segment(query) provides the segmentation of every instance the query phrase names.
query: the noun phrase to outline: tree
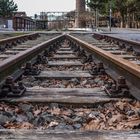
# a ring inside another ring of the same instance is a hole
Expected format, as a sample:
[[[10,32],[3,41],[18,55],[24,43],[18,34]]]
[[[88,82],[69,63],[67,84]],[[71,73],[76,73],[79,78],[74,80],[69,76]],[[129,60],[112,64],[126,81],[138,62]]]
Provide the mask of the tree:
[[[108,5],[107,0],[89,0],[91,1],[86,0],[88,1],[86,2],[88,7],[93,11],[94,11],[95,15],[95,24],[97,28],[98,24],[98,15],[100,14],[105,15],[107,11],[107,3]]]
[[[99,13],[103,16],[107,16],[109,15],[109,11],[110,5],[111,4],[112,11],[112,15],[114,16],[117,15],[117,21],[120,21],[121,25],[121,27],[131,27],[138,26],[133,24],[139,24],[140,18],[140,0],[91,0],[87,2],[87,6],[91,9],[96,11],[97,9]]]
[[[121,27],[130,27],[132,26],[132,22],[134,23],[136,19],[135,20],[136,14],[137,13],[139,13],[140,11],[140,4],[139,0],[116,0],[116,11],[120,13]]]
[[[67,13],[66,16],[67,17],[70,19],[74,19],[75,17],[75,11],[71,11]]]
[[[17,3],[16,5],[13,0],[0,0],[0,17],[5,19],[8,18],[12,17],[13,12],[17,11],[18,9]]]

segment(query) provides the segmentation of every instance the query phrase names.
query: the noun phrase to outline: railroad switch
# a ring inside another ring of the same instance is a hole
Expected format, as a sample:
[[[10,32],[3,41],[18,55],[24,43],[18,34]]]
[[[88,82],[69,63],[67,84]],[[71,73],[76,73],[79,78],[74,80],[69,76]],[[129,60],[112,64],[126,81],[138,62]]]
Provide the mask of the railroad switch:
[[[46,57],[41,55],[40,53],[37,57],[36,64],[47,64],[48,62],[47,58]]]
[[[128,85],[126,83],[126,79],[122,76],[120,76],[117,80],[117,82],[115,83],[108,83],[106,87],[105,88],[106,93],[111,97],[114,97],[112,98],[117,97],[131,97]]]
[[[14,82],[13,77],[10,77],[9,75],[5,81],[5,82],[2,86],[0,92],[0,97],[19,97],[23,95],[25,93],[26,89],[22,82],[16,83]]]
[[[90,70],[90,74],[95,75],[102,75],[106,74],[104,66],[102,62],[101,62],[97,64],[92,67],[92,70]]]
[[[27,62],[25,67],[24,70],[24,75],[39,75],[41,71],[37,66],[34,66],[30,63],[32,62]]]

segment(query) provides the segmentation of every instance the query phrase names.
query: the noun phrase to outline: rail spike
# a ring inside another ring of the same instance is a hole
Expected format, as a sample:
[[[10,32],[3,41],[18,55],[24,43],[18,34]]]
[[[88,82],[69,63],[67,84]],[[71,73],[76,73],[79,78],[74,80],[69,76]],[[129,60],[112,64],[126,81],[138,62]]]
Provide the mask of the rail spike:
[[[123,76],[119,76],[116,83],[108,83],[108,84],[105,88],[106,93],[111,97],[114,97],[112,98],[117,97],[131,97],[128,85],[126,84],[126,80]]]
[[[47,58],[44,56],[40,54],[37,56],[36,64],[47,64],[48,62]]]
[[[90,63],[94,62],[94,60],[92,54],[91,54],[87,56],[86,56],[84,60],[83,59],[83,63]]]
[[[10,77],[7,77],[5,81],[0,90],[0,97],[19,97],[23,95],[25,93],[26,89],[22,82],[16,83],[14,82],[13,77],[9,76]]]
[[[24,68],[24,75],[36,75],[40,74],[41,70],[37,67],[32,65],[31,62],[27,62],[25,67]]]
[[[104,66],[102,62],[100,62],[98,63],[92,67],[92,70],[90,70],[90,74],[95,75],[102,75],[106,74]]]
[[[52,53],[50,52],[50,48],[49,48],[45,50],[43,54],[45,57],[52,56]]]
[[[86,53],[84,49],[80,49],[77,53],[78,57],[85,58],[87,57]]]

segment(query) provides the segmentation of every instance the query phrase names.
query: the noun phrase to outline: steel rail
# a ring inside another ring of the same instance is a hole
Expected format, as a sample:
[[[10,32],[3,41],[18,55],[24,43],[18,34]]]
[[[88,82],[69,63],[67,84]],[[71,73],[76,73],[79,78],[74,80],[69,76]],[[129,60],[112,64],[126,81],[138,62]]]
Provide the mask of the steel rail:
[[[140,45],[140,42],[135,41],[131,40],[124,39],[119,37],[116,37],[104,34],[96,33],[95,33],[92,35],[100,39],[107,39],[113,42],[122,44],[126,45],[127,43],[127,45],[133,47],[131,48],[139,49]]]
[[[46,49],[44,48],[48,47],[46,46],[51,44],[53,43],[57,40],[61,39],[63,36],[64,35],[60,35],[56,37],[44,42],[37,45],[24,51],[25,52],[21,52],[16,55],[9,58],[0,63],[0,81],[4,80],[5,77],[11,74],[16,70],[21,68],[22,65],[26,63],[26,62],[30,60],[34,57],[39,53],[44,50]]]
[[[124,76],[129,83],[129,86],[133,86],[137,89],[136,92],[137,93],[134,93],[135,91],[134,89],[133,91],[134,96],[138,99],[140,99],[140,83],[139,85],[140,79],[140,66],[139,66],[136,64],[134,64],[120,57],[110,53],[86,42],[79,39],[71,35],[67,35],[67,38],[72,41],[75,42],[86,49],[90,50],[92,54],[93,53],[95,57],[96,58],[102,61],[103,61],[104,65],[105,63],[107,67],[108,68],[114,71],[118,74]],[[114,77],[116,76],[115,74]]]
[[[25,38],[34,37],[40,34],[38,33],[30,33],[32,34],[28,34],[16,36],[4,39],[1,39],[0,42],[0,46],[2,44],[6,44],[10,42],[16,41],[16,40]]]

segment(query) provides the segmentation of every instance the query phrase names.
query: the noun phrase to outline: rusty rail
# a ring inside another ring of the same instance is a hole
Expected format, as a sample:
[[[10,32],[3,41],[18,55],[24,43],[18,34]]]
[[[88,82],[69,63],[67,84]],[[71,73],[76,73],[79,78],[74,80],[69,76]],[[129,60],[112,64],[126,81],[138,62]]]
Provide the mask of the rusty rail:
[[[132,96],[139,98],[140,100],[140,83],[139,85],[140,79],[140,66],[139,66],[135,64],[130,63],[129,61],[124,59],[120,57],[116,57],[116,55],[114,55],[99,48],[97,48],[97,47],[87,43],[86,42],[76,38],[76,37],[69,35],[67,35],[67,38],[70,40],[75,42],[81,46],[91,51],[92,55],[93,53],[95,57],[101,61],[105,63],[108,68],[113,70],[119,74],[119,75],[123,75],[127,80],[128,81],[130,86],[134,85],[133,86],[137,89],[136,91],[138,91],[137,93],[134,93],[135,91],[136,90],[133,90],[134,95]]]
[[[57,40],[61,39],[64,36],[62,35],[59,36],[44,42],[33,47],[28,49],[25,51],[18,54],[7,59],[1,63],[0,64],[0,81],[4,80],[5,77],[13,73],[15,70],[20,69],[23,64],[30,60],[34,57],[39,53],[43,51],[47,46],[48,45],[52,44]]]
[[[94,33],[93,36],[94,37],[98,39],[104,39],[108,41],[113,42],[116,44],[120,45],[124,45],[126,47],[130,47],[134,49],[135,50],[140,52],[140,43],[136,41],[124,39],[117,37],[106,35],[107,34]]]
[[[9,43],[12,43],[19,40],[24,39],[32,39],[30,40],[37,38],[35,37],[39,36],[39,33],[30,33],[32,34],[27,34],[18,36],[12,37],[5,39],[1,39],[0,42],[0,46],[3,45],[5,45],[5,48],[7,44],[8,44],[12,45]]]
[[[42,52],[47,46],[54,43],[60,39],[66,38],[76,43],[84,48],[89,50],[93,55],[94,53],[95,58],[101,61],[106,65],[108,69],[110,69],[115,72],[119,75],[123,75],[127,80],[129,83],[130,88],[131,86],[135,87],[133,91],[131,91],[135,94],[133,96],[140,100],[140,87],[139,83],[140,79],[140,66],[133,64],[128,61],[116,56],[97,47],[80,40],[70,35],[61,35],[54,38],[44,42],[16,55],[4,61],[0,64],[0,81],[4,80],[5,77],[11,74],[16,70],[21,68],[22,65],[36,56],[37,54]],[[136,92],[136,93],[134,92],[135,90]]]
[[[5,43],[14,41],[20,39],[31,37],[35,37],[39,34],[37,33],[33,33],[29,34],[22,35],[11,37],[5,39],[1,39],[0,42],[0,44],[4,44]]]

